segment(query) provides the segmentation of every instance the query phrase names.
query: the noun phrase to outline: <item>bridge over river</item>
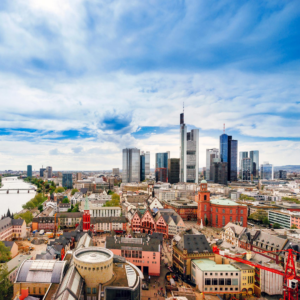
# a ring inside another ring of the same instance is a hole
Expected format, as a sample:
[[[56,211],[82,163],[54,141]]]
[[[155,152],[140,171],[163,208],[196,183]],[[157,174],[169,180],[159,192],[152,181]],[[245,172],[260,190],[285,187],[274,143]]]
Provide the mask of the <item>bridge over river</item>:
[[[1,190],[0,188],[0,193],[4,193],[9,194],[11,192],[16,191],[17,195],[18,193],[19,195],[20,191],[24,191],[26,192],[27,190],[27,193],[30,193],[31,191],[36,192],[36,189],[34,188],[14,188],[16,189],[12,188],[6,189],[7,188],[2,188]]]

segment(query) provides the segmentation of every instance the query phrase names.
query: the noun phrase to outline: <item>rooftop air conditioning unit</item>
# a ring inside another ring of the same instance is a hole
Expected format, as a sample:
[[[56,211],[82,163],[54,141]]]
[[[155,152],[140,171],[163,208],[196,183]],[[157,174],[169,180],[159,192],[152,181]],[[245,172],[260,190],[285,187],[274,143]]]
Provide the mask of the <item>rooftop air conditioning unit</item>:
[[[296,288],[298,284],[298,280],[294,279],[288,279],[288,287],[292,289],[295,289]]]

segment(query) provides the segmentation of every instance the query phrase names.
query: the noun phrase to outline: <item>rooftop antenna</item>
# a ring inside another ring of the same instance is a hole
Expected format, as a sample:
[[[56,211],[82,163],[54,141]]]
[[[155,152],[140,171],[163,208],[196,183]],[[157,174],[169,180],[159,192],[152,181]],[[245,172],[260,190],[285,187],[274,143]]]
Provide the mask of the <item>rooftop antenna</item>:
[[[225,122],[223,125],[223,133],[225,133]]]

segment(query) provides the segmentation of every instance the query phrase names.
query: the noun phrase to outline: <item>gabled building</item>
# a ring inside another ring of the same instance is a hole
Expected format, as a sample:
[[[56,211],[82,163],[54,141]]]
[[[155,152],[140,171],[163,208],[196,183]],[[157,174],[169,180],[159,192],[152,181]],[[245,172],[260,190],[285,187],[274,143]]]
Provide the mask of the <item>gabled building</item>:
[[[222,230],[222,239],[227,242],[237,247],[239,246],[239,242],[241,237],[247,230],[247,228],[245,227],[240,226],[231,222],[228,222]]]
[[[197,259],[207,258],[214,259],[214,254],[204,234],[201,233],[194,229],[189,229],[182,232],[174,237],[173,242],[173,267],[186,277],[189,278],[191,277],[191,261]]]
[[[10,241],[13,239],[17,239],[26,237],[26,224],[25,220],[21,219],[12,219],[9,217],[3,218],[5,219],[0,220],[0,240],[3,241]]]

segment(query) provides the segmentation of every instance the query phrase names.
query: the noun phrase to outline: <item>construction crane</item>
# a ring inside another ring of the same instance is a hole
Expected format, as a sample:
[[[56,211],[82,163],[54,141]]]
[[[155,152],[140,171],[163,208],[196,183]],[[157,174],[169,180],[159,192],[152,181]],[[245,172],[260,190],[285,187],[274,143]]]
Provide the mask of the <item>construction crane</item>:
[[[283,290],[284,300],[298,300],[298,284],[300,277],[296,275],[295,266],[293,255],[298,255],[300,253],[292,249],[273,251],[262,251],[265,253],[284,252],[288,253],[288,257],[286,263],[286,267],[284,272],[279,270],[267,267],[254,262],[249,261],[233,255],[224,251],[220,251],[215,245],[213,248],[213,252],[222,256],[226,258],[230,259],[261,269],[283,276]],[[243,255],[247,253],[245,253],[238,255]]]

